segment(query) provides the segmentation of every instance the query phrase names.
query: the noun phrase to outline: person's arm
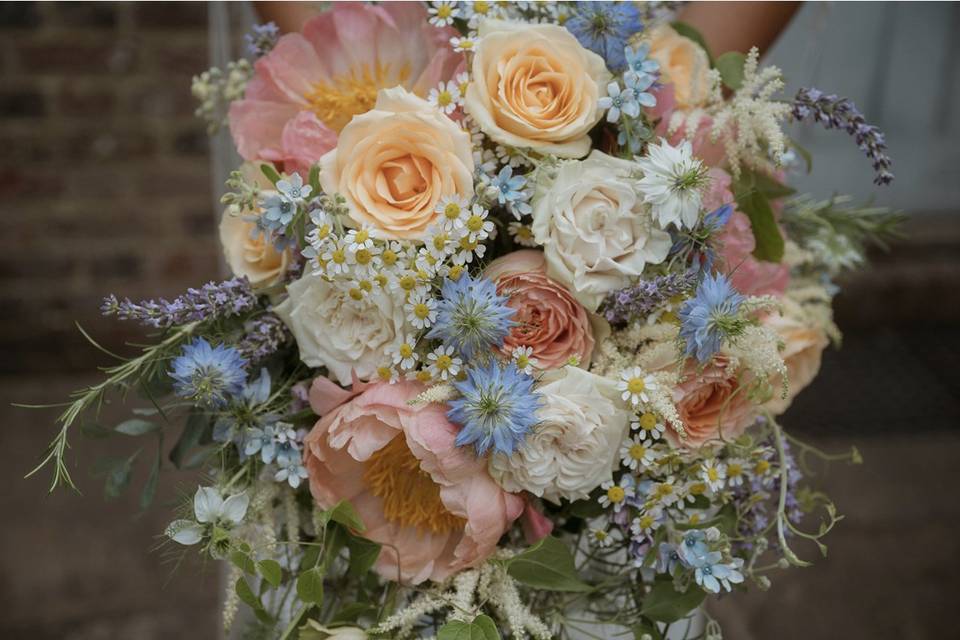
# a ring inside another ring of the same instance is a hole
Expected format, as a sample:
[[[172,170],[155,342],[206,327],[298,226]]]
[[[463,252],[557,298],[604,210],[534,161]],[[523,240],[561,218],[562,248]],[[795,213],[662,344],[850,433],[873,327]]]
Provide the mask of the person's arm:
[[[762,54],[769,48],[789,22],[800,5],[800,2],[716,2],[707,1],[688,3],[678,16],[679,20],[692,26],[702,34],[711,52],[716,55],[731,51],[739,51],[745,53],[753,46],[757,46]]]
[[[300,31],[304,23],[320,11],[314,2],[269,2],[259,1],[253,3],[256,11],[263,23],[273,21],[279,28],[281,33],[291,33]]]

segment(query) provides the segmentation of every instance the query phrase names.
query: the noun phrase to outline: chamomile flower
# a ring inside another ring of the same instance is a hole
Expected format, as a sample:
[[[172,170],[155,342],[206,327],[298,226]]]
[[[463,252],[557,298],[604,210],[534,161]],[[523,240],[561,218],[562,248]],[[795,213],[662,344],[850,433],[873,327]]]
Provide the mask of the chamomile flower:
[[[707,185],[709,178],[706,168],[701,161],[693,156],[691,142],[685,141],[676,147],[671,146],[665,139],[658,144],[649,144],[647,155],[636,160],[644,176],[636,183],[646,202],[651,204],[651,215],[658,225],[664,228],[672,224],[678,229],[686,228],[693,229],[698,222],[702,200],[702,189]]]
[[[429,20],[430,24],[439,27],[449,26],[453,23],[454,19],[460,16],[460,11],[455,2],[447,1],[441,1],[437,2],[432,2],[428,10],[430,16]]]
[[[465,222],[466,218],[469,214],[469,202],[465,199],[457,195],[443,196],[435,207],[434,211],[439,214],[437,220],[443,228],[448,230],[461,229],[465,226]]]
[[[655,504],[667,507],[676,503],[681,499],[680,493],[676,485],[674,477],[670,476],[663,480],[654,484],[649,493],[648,499]]]
[[[437,301],[433,298],[420,292],[411,294],[404,308],[407,313],[407,317],[411,324],[418,329],[425,329],[431,327],[437,319]]]
[[[454,112],[461,102],[459,88],[453,80],[448,82],[442,82],[435,88],[431,89],[428,95],[427,99],[430,104],[436,107],[442,112],[448,115]]]
[[[409,296],[422,284],[423,280],[420,276],[419,272],[413,269],[405,268],[395,273],[389,284],[391,292],[398,295]]]
[[[466,3],[467,10],[468,28],[475,30],[479,25],[480,21],[484,18],[490,18],[497,17],[501,12],[496,3],[485,0],[477,0],[473,2]]]
[[[489,212],[476,202],[472,207],[471,213],[464,224],[468,239],[468,242],[479,242],[485,240],[493,234],[495,229],[494,223],[487,219]]]
[[[389,354],[392,358],[393,364],[399,365],[402,370],[409,370],[414,368],[419,359],[419,355],[416,351],[416,336],[411,334],[407,334],[402,337],[400,344],[395,346],[390,349]]]
[[[632,438],[624,441],[620,449],[620,455],[622,464],[632,470],[642,469],[650,466],[656,461],[657,457],[651,440],[643,440],[640,438]]]
[[[650,536],[655,530],[659,528],[663,520],[663,511],[659,508],[655,507],[647,510],[642,514],[631,521],[631,532],[635,537]]]
[[[456,253],[454,253],[452,259],[454,263],[462,265],[472,263],[474,258],[483,258],[486,251],[486,245],[480,243],[479,241],[470,239],[469,235],[463,235],[457,243],[455,249]]]
[[[355,252],[361,249],[372,249],[374,245],[372,234],[373,232],[371,227],[365,225],[359,229],[350,229],[344,238],[343,243],[350,252]]]
[[[665,425],[664,421],[651,411],[644,411],[635,420],[631,422],[631,430],[638,430],[642,438],[651,438],[656,441],[662,436],[665,431]]]
[[[742,485],[746,475],[746,471],[744,463],[740,458],[731,458],[726,462],[727,484],[731,487],[737,487]]]
[[[658,384],[654,376],[645,372],[641,367],[634,367],[621,373],[620,380],[617,388],[622,392],[621,396],[624,401],[629,401],[634,407],[642,403],[650,403],[650,398],[649,393],[657,391]]]
[[[465,71],[458,74],[454,79],[457,84],[458,89],[461,96],[466,96],[467,89],[470,81],[470,77],[468,72]]]
[[[340,241],[335,240],[328,243],[325,251],[320,257],[325,264],[325,271],[328,275],[333,276],[347,273],[349,269],[348,251]]]
[[[713,492],[719,491],[723,488],[727,475],[727,470],[725,465],[715,460],[702,462],[702,468],[700,473],[700,477]]]
[[[377,376],[380,381],[389,383],[390,384],[395,384],[399,379],[399,374],[397,370],[394,366],[387,365],[383,365],[377,368]]]
[[[447,230],[441,225],[433,225],[428,229],[425,241],[425,247],[420,251],[422,257],[424,253],[424,250],[437,261],[443,260],[451,253],[455,250],[456,243],[459,239],[459,235],[456,230]],[[432,269],[436,264],[430,262],[428,266]]]
[[[530,357],[533,351],[532,347],[526,346],[519,346],[514,348],[511,355],[513,360],[516,364],[518,369],[529,376],[538,363],[536,359]]]
[[[456,356],[456,352],[454,347],[441,345],[428,355],[430,373],[433,379],[446,381],[456,378],[462,366],[463,362],[461,358]]]
[[[529,225],[514,221],[509,223],[508,228],[508,232],[516,243],[525,247],[534,247],[538,246],[534,238],[533,232]]]
[[[611,480],[605,481],[600,487],[605,491],[599,498],[599,504],[605,508],[612,506],[613,510],[618,513],[623,507],[627,499],[631,497],[635,494],[635,490],[629,476],[624,475],[618,484]]]
[[[454,50],[454,51],[463,52],[474,51],[476,47],[476,39],[470,36],[460,37],[459,36],[450,38],[450,43]]]
[[[590,539],[592,543],[599,547],[604,548],[608,547],[614,542],[613,537],[605,527],[603,528],[594,528],[590,530]]]

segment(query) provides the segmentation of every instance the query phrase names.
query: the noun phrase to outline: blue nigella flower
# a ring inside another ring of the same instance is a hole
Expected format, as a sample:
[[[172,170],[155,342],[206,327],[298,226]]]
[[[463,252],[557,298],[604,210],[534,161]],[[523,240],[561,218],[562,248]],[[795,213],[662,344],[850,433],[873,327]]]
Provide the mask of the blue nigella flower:
[[[728,278],[722,274],[713,275],[707,274],[698,286],[695,296],[684,303],[678,314],[681,321],[680,335],[686,342],[686,356],[695,356],[700,363],[708,361],[720,348],[723,338],[738,334],[743,329],[743,322],[738,313],[744,297],[733,288]]]
[[[533,378],[519,371],[515,363],[502,364],[494,358],[487,364],[467,369],[467,379],[452,383],[462,396],[449,402],[448,418],[463,426],[455,440],[457,446],[474,445],[478,456],[483,456],[491,449],[509,456],[523,442],[537,420],[536,413],[540,403],[539,395],[533,391]]]
[[[627,40],[643,28],[638,8],[631,2],[578,2],[574,14],[563,24],[577,39],[581,45],[603,57],[609,69],[615,72],[622,71],[627,65],[625,51]]]
[[[244,367],[246,363],[235,348],[222,345],[212,346],[203,338],[198,338],[184,347],[181,355],[174,360],[170,375],[174,380],[174,389],[176,394],[204,406],[223,406],[230,397],[240,394],[244,389],[246,378]]]
[[[455,347],[458,352],[468,359],[491,348],[501,346],[513,323],[510,319],[516,311],[507,305],[508,298],[498,294],[494,283],[486,278],[475,279],[464,273],[458,280],[445,279],[441,291],[442,298],[437,307],[437,318],[426,337],[441,339],[446,345]]]

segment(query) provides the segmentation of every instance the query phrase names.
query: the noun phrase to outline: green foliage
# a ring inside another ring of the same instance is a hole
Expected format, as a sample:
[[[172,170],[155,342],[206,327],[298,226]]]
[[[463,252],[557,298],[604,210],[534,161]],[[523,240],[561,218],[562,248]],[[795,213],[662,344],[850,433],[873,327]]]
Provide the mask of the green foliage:
[[[719,72],[724,85],[730,89],[736,91],[742,87],[744,76],[744,65],[746,57],[743,53],[735,51],[730,51],[719,56],[714,62],[714,66]]]
[[[740,178],[733,186],[738,209],[748,216],[755,241],[755,247],[753,254],[757,259],[772,262],[781,262],[784,250],[784,240],[777,225],[770,203],[769,193],[776,192],[773,185],[777,183],[771,179],[757,178],[759,174],[745,169]]]
[[[641,611],[642,615],[657,622],[668,623],[675,622],[683,618],[700,605],[706,597],[706,593],[695,585],[690,585],[685,593],[676,591],[672,578],[667,577],[658,579],[644,599]]]
[[[243,551],[239,550],[234,550],[229,556],[232,563],[247,574],[256,576],[257,572],[255,563],[249,555]]]
[[[500,635],[493,620],[485,615],[478,615],[472,622],[452,621],[446,623],[438,630],[437,640],[500,640]]]
[[[547,536],[524,551],[506,561],[507,571],[515,580],[532,587],[552,591],[563,591],[574,592],[589,591],[593,588],[578,578],[572,554],[568,546],[553,536]]]
[[[297,594],[301,601],[311,604],[321,604],[323,600],[324,590],[324,574],[322,569],[318,566],[304,571],[298,576],[296,586]]]
[[[350,553],[349,572],[350,576],[359,577],[367,573],[376,561],[381,551],[381,545],[377,543],[361,537],[351,535],[346,542]]]
[[[281,177],[274,167],[271,164],[265,163],[260,165],[261,171],[266,178],[275,186],[277,182],[281,179]]]
[[[198,411],[193,411],[189,415],[179,438],[170,452],[169,457],[171,461],[178,468],[183,468],[186,454],[200,443],[210,425],[211,420],[209,415]]]
[[[274,588],[279,587],[282,580],[282,569],[277,561],[270,559],[265,559],[256,563],[256,567],[263,579]]]
[[[341,500],[333,507],[323,512],[321,516],[321,522],[325,525],[331,521],[339,523],[355,531],[362,532],[365,530],[365,526],[350,502],[346,500]]]
[[[155,423],[135,418],[120,423],[114,430],[118,432],[130,436],[140,436],[157,430],[161,427]]]
[[[260,599],[254,592],[244,577],[240,577],[235,584],[235,591],[241,601],[250,607],[261,622],[268,623],[272,622],[272,618],[265,609]]]

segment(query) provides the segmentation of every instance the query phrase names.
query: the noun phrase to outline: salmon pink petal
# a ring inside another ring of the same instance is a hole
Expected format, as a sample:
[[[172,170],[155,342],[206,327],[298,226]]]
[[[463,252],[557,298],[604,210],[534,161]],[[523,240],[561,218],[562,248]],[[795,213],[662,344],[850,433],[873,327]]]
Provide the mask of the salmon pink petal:
[[[281,38],[270,54],[259,59],[255,66],[257,74],[264,78],[289,102],[305,106],[307,103],[304,96],[310,93],[315,85],[324,79],[321,69],[321,62],[310,43],[301,34],[287,34]]]
[[[277,150],[286,123],[297,114],[297,108],[293,105],[277,102],[244,99],[231,104],[228,116],[229,127],[239,153],[246,161],[265,159],[263,153]]]

